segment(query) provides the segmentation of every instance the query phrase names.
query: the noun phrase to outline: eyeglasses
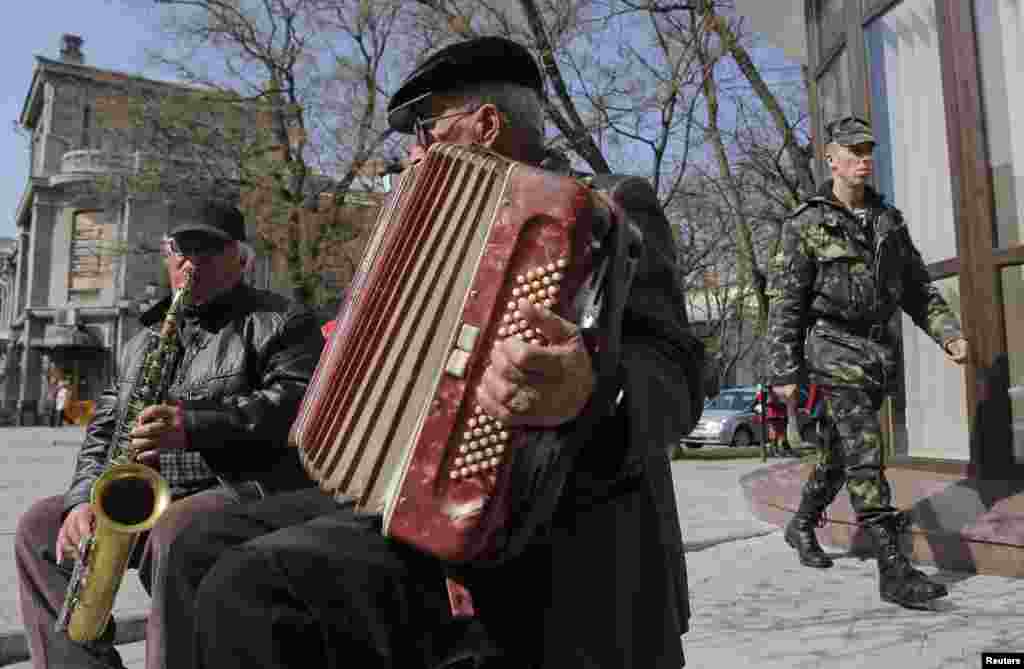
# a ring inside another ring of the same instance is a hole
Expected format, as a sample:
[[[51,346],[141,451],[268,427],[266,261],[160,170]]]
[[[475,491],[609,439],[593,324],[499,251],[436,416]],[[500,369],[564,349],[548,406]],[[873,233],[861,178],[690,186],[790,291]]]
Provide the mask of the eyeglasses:
[[[161,252],[164,257],[200,257],[205,258],[218,256],[224,253],[229,241],[209,236],[199,237],[169,237],[162,240],[161,245]]]
[[[413,127],[417,143],[424,149],[435,143],[432,133],[437,122],[443,119],[457,117],[471,114],[477,111],[480,107],[476,107],[468,110],[461,110],[432,117],[427,117],[423,118],[417,117],[413,119]]]

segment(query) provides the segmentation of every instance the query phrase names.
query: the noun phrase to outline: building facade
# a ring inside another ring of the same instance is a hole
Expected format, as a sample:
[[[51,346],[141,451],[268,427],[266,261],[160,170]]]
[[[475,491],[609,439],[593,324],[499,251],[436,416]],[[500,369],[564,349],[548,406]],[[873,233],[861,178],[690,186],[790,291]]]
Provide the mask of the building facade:
[[[52,393],[56,380],[64,378],[71,382],[72,414],[86,422],[92,404],[117,373],[118,353],[139,328],[138,315],[147,305],[169,292],[158,250],[161,237],[191,212],[188,196],[117,188],[119,176],[140,173],[155,154],[132,114],[132,102],[183,93],[185,87],[89,66],[84,62],[81,37],[64,34],[59,60],[38,56],[19,124],[30,136],[30,170],[15,216],[17,239],[0,241],[0,408],[14,414],[17,424],[43,423],[52,409]],[[357,197],[342,215],[357,218],[357,235],[341,248],[325,252],[316,271],[338,276],[339,291],[362,248],[378,199]],[[296,231],[262,225],[257,206],[247,222],[249,240],[313,234],[318,221],[332,212],[329,207],[317,215],[300,212]],[[291,294],[284,259],[265,251],[246,280],[260,287]],[[160,154],[160,160],[174,160],[177,169],[178,154]],[[259,253],[269,245],[253,243]]]
[[[1024,87],[1024,11],[1016,0],[781,0],[767,4],[758,0],[737,0],[737,11],[749,20],[748,25],[807,66],[811,89],[812,128],[820,158],[824,125],[829,119],[849,114],[869,119],[876,133],[875,186],[902,211],[936,285],[959,314],[970,343],[971,362],[961,369],[946,362],[940,349],[905,316],[900,317],[904,378],[889,427],[898,444],[892,467],[916,473],[918,491],[928,488],[942,493],[904,501],[931,514],[936,536],[944,532],[963,541],[949,553],[978,557],[995,554],[973,541],[983,536],[990,546],[1024,546],[1024,524],[1014,521],[1024,509],[1024,374],[1024,139]],[[946,508],[936,501],[951,493],[935,482],[942,477],[960,486],[959,509]],[[1004,573],[1024,574],[1024,570],[1006,567]],[[825,177],[825,164],[819,160],[819,175]]]

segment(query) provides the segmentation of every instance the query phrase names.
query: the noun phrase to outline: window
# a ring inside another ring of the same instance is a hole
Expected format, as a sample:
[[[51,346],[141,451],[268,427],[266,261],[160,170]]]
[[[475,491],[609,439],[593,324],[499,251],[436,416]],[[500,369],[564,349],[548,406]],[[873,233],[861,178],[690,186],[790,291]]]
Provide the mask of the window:
[[[974,2],[975,21],[978,37],[978,53],[989,160],[993,182],[995,215],[995,245],[1000,248],[1024,243],[1024,183],[1021,178],[1024,165],[1024,93],[1020,80],[1024,58],[1024,12],[1018,0],[982,0]]]
[[[90,136],[92,120],[92,110],[90,106],[86,105],[83,110],[82,131],[81,129],[80,148],[82,149],[86,149],[90,148]]]
[[[819,0],[818,7],[818,22],[820,39],[819,46],[820,59],[824,59],[844,40],[846,28],[844,17],[844,0]]]
[[[870,79],[873,128],[878,144],[875,156],[877,185],[882,193],[904,213],[913,238],[928,263],[958,256],[946,129],[947,125],[943,93],[937,29],[933,0],[907,0],[869,24],[865,33],[871,68]]]
[[[958,257],[956,222],[949,158],[937,23],[933,0],[905,0],[869,23],[864,31],[870,69],[871,119],[878,144],[875,154],[875,183],[886,199],[902,210],[913,240],[928,264]],[[948,362],[936,343],[905,315],[900,317],[903,375],[897,395],[888,407],[888,418],[895,442],[895,452],[912,456],[958,460],[970,459],[966,391],[962,369]],[[959,314],[959,278],[955,276],[934,283],[955,310]]]
[[[948,361],[940,347],[904,314],[902,320],[904,376],[905,426],[908,439],[908,455],[915,457],[924,457],[966,461],[970,458],[966,388],[963,368]],[[933,282],[956,314],[961,315],[958,276]]]
[[[850,90],[847,49],[843,48],[836,56],[826,72],[821,75],[818,80],[818,101],[820,125],[823,133],[826,125],[832,120],[838,117],[850,114],[851,110]]]
[[[1003,269],[1001,273],[1005,320],[1010,403],[1012,426],[1012,448],[1013,460],[1018,463],[1024,463],[1024,266],[1011,266]]]
[[[114,225],[108,221],[104,212],[99,211],[77,212],[74,217],[68,278],[70,292],[96,291],[113,285],[114,233]]]

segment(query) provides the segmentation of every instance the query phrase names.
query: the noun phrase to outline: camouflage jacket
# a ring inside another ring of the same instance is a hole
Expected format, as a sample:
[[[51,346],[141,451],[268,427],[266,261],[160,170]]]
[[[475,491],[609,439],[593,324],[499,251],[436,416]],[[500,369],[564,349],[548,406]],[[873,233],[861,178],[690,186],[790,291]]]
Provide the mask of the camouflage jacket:
[[[767,341],[766,374],[772,384],[811,383],[889,390],[896,381],[896,343],[885,325],[899,307],[940,346],[962,336],[959,321],[932,283],[921,256],[914,245],[899,210],[885,203],[878,193],[868,188],[866,226],[832,196],[832,181],[825,182],[818,194],[804,203],[783,226],[781,252],[776,258]]]

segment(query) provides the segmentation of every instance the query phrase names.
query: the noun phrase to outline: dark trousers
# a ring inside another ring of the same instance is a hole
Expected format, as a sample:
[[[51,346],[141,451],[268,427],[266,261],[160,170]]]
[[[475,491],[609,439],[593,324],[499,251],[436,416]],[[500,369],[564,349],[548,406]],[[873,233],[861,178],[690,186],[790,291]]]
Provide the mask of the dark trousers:
[[[169,667],[181,669],[192,666],[225,669],[229,667],[357,667],[361,669],[425,667],[437,656],[440,632],[451,620],[441,565],[435,560],[381,535],[379,517],[356,514],[315,488],[279,495],[199,519],[177,538],[169,554],[167,643]]]
[[[22,621],[25,627],[34,669],[83,668],[95,669],[121,666],[120,658],[112,645],[114,624],[109,625],[101,641],[88,647],[71,641],[65,634],[52,631],[60,611],[70,578],[71,560],[58,565],[53,553],[64,510],[64,496],[53,496],[36,502],[19,520],[15,540],[15,554]],[[153,599],[152,608],[147,622],[146,669],[162,669],[167,666],[164,661],[163,622],[165,616],[164,597],[167,554],[174,538],[194,519],[235,503],[248,496],[257,494],[255,487],[243,486],[236,488],[219,486],[176,501],[170,506],[151,531],[140,537],[142,548],[137,567],[141,581]]]

